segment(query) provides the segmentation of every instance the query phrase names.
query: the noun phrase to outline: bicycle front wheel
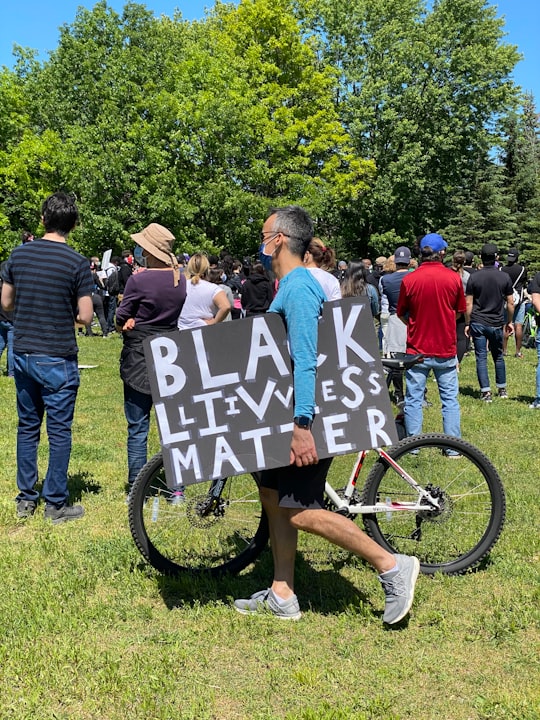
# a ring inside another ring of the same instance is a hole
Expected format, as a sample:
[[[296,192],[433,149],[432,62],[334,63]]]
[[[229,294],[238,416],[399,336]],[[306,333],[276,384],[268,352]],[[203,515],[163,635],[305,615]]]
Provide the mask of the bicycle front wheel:
[[[177,575],[183,572],[207,573],[211,575],[239,572],[256,559],[268,542],[268,528],[266,516],[260,504],[256,475],[245,474],[214,482],[209,481],[185,486],[182,494],[174,494],[167,485],[164,471],[162,453],[157,453],[141,470],[130,493],[128,505],[129,525],[135,544],[145,559],[155,568],[164,574]]]
[[[371,470],[364,487],[362,499],[365,504],[386,503],[390,511],[362,516],[366,532],[380,545],[391,552],[418,556],[423,574],[433,574],[438,571],[448,574],[460,574],[478,565],[487,555],[501,534],[505,517],[505,494],[498,473],[488,458],[478,449],[461,439],[439,434],[427,434],[407,438],[389,450],[388,455],[424,489],[429,488],[431,493],[439,496],[440,508],[435,510],[428,508],[417,512],[396,509],[400,503],[410,503],[416,501],[417,493],[382,456]]]

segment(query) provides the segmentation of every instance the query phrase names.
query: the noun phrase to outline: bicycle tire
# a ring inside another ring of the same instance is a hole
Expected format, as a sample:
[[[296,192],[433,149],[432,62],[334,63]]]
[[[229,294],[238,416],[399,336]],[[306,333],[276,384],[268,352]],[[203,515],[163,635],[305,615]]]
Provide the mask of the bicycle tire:
[[[490,460],[477,448],[461,439],[441,434],[427,434],[407,438],[391,448],[387,453],[424,489],[429,483],[441,489],[443,495],[442,512],[415,513],[410,511],[368,514],[362,516],[366,532],[380,545],[391,552],[418,556],[422,573],[430,575],[439,572],[450,575],[461,574],[479,565],[486,557],[498,539],[504,526],[506,507],[504,488],[497,472]],[[371,470],[364,487],[362,497],[363,503],[372,505],[379,501],[387,502],[412,501],[417,494],[404,479],[381,456]],[[459,452],[460,458],[448,458],[446,451]],[[420,525],[420,537],[417,529]]]
[[[208,500],[211,481],[185,486],[183,500],[176,504],[172,502],[174,496],[166,481],[162,453],[159,452],[150,459],[140,472],[129,495],[128,506],[129,527],[135,543],[142,556],[157,570],[169,576],[177,576],[183,573],[197,573],[217,576],[227,573],[236,574],[253,562],[268,543],[268,522],[260,503],[256,475],[248,474],[227,478],[220,500],[219,509],[205,515],[201,513],[201,504]]]

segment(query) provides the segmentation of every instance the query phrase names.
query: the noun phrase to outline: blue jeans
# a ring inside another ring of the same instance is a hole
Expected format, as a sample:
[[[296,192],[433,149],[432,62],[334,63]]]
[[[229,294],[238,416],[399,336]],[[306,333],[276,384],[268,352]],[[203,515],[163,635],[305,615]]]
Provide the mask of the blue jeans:
[[[7,321],[0,320],[0,357],[7,346],[7,376],[13,376],[14,372],[13,349],[13,324]]]
[[[147,461],[147,446],[150,423],[150,416],[153,403],[151,395],[140,392],[124,383],[124,410],[128,428],[127,448],[128,466],[128,485],[132,485],[140,471]]]
[[[49,462],[41,493],[45,502],[60,507],[68,501],[67,475],[72,443],[71,429],[78,389],[80,382],[76,356],[64,357],[14,353],[14,371],[17,396],[18,427],[17,438],[17,483],[19,491],[17,499],[38,502],[39,494],[35,487],[38,480],[38,467],[37,460],[41,426],[44,415],[46,411],[46,426],[49,443]]]
[[[451,358],[425,357],[423,363],[419,363],[406,370],[406,395],[404,411],[406,429],[409,436],[422,433],[424,393],[429,373],[432,369],[437,382],[442,405],[443,428],[445,433],[460,438],[460,408],[458,400],[458,386],[457,361],[455,357]]]
[[[503,331],[502,327],[495,327],[479,324],[481,323],[471,323],[470,328],[470,332],[474,345],[476,360],[477,376],[481,392],[485,392],[490,391],[490,384],[487,365],[487,358],[488,344],[495,366],[495,381],[498,388],[506,388],[506,374],[505,363],[503,353]]]

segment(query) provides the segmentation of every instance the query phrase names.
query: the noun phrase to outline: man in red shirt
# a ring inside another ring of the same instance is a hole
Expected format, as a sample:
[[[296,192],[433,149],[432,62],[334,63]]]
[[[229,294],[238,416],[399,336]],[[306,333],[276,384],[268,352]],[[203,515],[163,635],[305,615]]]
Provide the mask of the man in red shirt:
[[[440,235],[432,233],[425,236],[420,243],[422,265],[416,271],[407,275],[402,281],[396,313],[407,326],[407,354],[423,353],[425,362],[413,366],[406,373],[405,425],[409,436],[422,433],[423,413],[422,406],[427,378],[431,369],[436,379],[442,404],[443,429],[445,433],[460,438],[460,409],[458,398],[456,318],[467,309],[460,275],[444,266],[442,262],[448,245]]]

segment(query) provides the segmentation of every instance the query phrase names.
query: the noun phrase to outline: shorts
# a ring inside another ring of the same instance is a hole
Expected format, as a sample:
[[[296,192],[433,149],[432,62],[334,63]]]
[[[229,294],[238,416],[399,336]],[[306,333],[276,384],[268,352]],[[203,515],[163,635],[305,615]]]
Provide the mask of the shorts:
[[[526,305],[527,305],[526,301],[523,301],[516,305],[515,304],[514,310],[513,323],[523,324],[525,316]],[[504,322],[507,323],[507,313],[505,307],[504,312]]]
[[[324,491],[326,479],[333,457],[320,460],[317,464],[299,467],[292,465],[262,471],[260,486],[279,491],[279,507],[303,509],[324,509]]]

